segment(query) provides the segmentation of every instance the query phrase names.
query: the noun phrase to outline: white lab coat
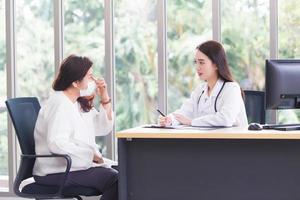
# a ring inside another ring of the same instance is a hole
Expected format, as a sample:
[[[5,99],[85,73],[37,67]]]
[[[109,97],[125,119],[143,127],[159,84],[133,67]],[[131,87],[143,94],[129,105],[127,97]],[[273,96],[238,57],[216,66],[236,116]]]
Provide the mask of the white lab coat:
[[[185,101],[180,108],[173,113],[181,114],[193,120],[191,126],[247,126],[248,124],[244,102],[242,97],[241,92],[239,85],[235,82],[226,82],[217,100],[216,106],[217,112],[215,112],[214,103],[215,105],[216,98],[224,82],[223,80],[219,79],[211,92],[210,96],[208,96],[208,87],[207,82],[200,84],[192,93],[189,99]],[[171,113],[172,125],[178,125],[179,123]],[[202,93],[201,99],[199,98]]]
[[[84,170],[96,166],[92,161],[95,153],[101,156],[101,154],[95,141],[95,136],[104,136],[111,132],[113,127],[113,120],[109,120],[105,110],[101,104],[98,111],[94,108],[88,112],[81,112],[79,102],[74,103],[61,91],[53,93],[48,100],[42,107],[39,113],[34,131],[35,147],[36,154],[66,154],[70,156],[72,160],[71,171]],[[38,158],[35,162],[33,173],[35,175],[42,176],[55,173],[64,172],[66,168],[65,160],[62,158]]]

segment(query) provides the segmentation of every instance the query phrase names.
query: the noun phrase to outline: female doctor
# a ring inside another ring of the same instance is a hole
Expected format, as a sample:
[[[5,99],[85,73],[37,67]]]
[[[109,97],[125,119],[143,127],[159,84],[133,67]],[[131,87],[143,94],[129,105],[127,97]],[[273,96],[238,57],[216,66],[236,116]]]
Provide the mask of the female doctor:
[[[97,147],[95,140],[95,135],[106,135],[111,132],[113,125],[113,113],[105,81],[102,79],[97,80],[93,78],[92,71],[92,63],[88,58],[79,56],[71,55],[62,62],[59,73],[53,84],[54,91],[39,112],[34,132],[35,146],[36,154],[66,154],[70,156],[72,160],[71,169],[65,184],[67,186],[81,186],[92,187],[98,190],[102,195],[101,200],[118,200],[117,178],[118,174],[116,170],[107,167],[103,167],[103,158]],[[59,184],[66,167],[65,161],[60,158],[37,158],[33,170],[34,178],[37,183],[45,185],[55,185]],[[93,104],[93,96],[96,92],[101,97],[100,105],[97,110]]]
[[[159,115],[159,124],[163,126],[184,124],[182,125],[201,126],[224,126],[228,127],[233,126],[246,126],[248,124],[243,97],[243,93],[238,83],[234,82],[227,61],[226,54],[221,44],[215,41],[208,41],[196,47],[195,58],[195,62],[197,73],[200,78],[204,83],[200,84],[191,94],[190,98],[184,102],[180,109],[179,109],[165,117]]]

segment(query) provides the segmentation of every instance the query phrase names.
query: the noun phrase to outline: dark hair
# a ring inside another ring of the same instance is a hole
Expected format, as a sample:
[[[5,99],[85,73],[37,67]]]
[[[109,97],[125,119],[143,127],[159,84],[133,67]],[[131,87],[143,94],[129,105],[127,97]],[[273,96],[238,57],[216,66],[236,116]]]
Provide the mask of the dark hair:
[[[197,46],[196,49],[200,51],[206,55],[216,66],[218,70],[217,70],[219,78],[226,82],[233,82],[234,80],[228,65],[227,58],[225,51],[222,45],[218,42],[213,40],[209,40]],[[242,89],[241,88],[241,93],[244,100],[244,93]]]
[[[54,81],[52,86],[55,91],[63,91],[70,87],[74,81],[81,81],[85,76],[90,68],[92,67],[93,63],[89,58],[74,55],[70,55],[62,61],[61,66],[60,64],[59,72],[55,80]],[[76,100],[80,103],[80,105],[83,111],[88,112],[93,106],[93,100],[94,96],[89,96],[91,97],[80,97]]]
[[[217,66],[218,70],[218,74],[221,79],[228,82],[233,82],[233,77],[231,73],[229,68],[225,51],[222,45],[215,41],[212,40],[205,42],[197,46],[196,49],[202,52],[203,53]]]

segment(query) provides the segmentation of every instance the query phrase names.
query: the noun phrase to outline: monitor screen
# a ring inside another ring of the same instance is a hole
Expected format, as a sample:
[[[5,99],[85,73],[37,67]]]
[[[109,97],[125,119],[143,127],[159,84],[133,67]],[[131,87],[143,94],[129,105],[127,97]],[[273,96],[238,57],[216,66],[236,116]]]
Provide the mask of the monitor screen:
[[[293,109],[300,108],[300,60],[266,60],[266,108],[269,109]]]

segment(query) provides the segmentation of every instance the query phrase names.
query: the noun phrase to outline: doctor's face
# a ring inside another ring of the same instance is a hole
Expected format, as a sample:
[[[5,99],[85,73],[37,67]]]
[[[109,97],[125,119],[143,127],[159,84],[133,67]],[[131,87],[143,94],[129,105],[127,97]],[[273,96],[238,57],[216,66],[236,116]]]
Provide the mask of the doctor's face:
[[[203,80],[207,81],[218,76],[217,69],[216,65],[213,63],[212,62],[205,54],[198,50],[196,50],[195,54],[195,58],[194,62],[195,64],[197,73],[201,80]]]

